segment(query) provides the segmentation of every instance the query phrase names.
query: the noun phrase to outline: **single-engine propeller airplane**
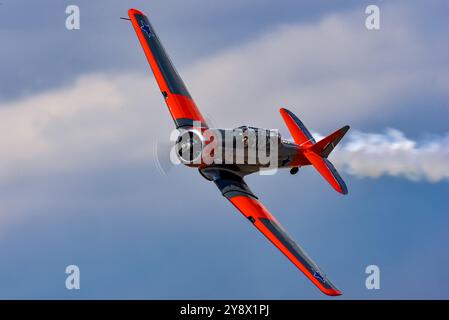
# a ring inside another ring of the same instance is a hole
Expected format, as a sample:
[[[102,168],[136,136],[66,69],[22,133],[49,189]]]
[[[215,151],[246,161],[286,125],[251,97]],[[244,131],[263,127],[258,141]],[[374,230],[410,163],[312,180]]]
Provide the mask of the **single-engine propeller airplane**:
[[[291,174],[295,174],[301,166],[312,165],[335,190],[342,194],[347,194],[347,187],[335,168],[327,158],[332,151],[348,130],[350,126],[345,126],[317,142],[301,121],[289,110],[281,107],[280,112],[295,142],[286,141],[278,134],[274,134],[264,129],[243,126],[232,130],[215,129],[223,136],[231,137],[231,144],[225,144],[224,150],[231,148],[231,161],[206,163],[199,156],[214,139],[205,139],[205,132],[209,129],[206,122],[189,93],[184,83],[175,69],[147,17],[140,10],[130,9],[128,15],[137,35],[176,127],[181,133],[174,147],[184,165],[197,168],[203,177],[214,182],[223,195],[298,268],[325,294],[333,296],[342,294],[304,251],[288,234],[276,219],[263,205],[243,180],[244,176],[265,169],[267,165],[256,162],[248,161],[248,157],[239,162],[234,155],[241,151],[247,155],[253,148],[267,151],[276,150],[276,168],[290,168]],[[260,136],[264,132],[275,144],[267,145]],[[252,142],[248,138],[248,132],[256,133],[258,138]]]

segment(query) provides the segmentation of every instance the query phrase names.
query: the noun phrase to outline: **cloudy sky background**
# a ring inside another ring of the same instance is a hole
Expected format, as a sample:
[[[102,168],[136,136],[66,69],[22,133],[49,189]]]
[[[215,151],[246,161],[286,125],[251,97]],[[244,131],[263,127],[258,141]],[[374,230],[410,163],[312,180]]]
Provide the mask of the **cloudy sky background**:
[[[312,131],[324,135],[348,123],[352,130],[331,157],[349,186],[349,195],[344,197],[334,192],[311,168],[304,168],[294,177],[283,171],[274,176],[251,176],[246,179],[268,208],[344,293],[343,298],[449,298],[448,214],[449,170],[449,45],[443,36],[449,25],[445,13],[449,8],[445,1],[380,1],[381,31],[370,31],[365,28],[365,6],[374,2],[348,1],[229,1],[217,3],[199,1],[172,1],[157,2],[139,1],[52,2],[4,1],[0,7],[0,154],[0,298],[222,298],[275,299],[324,298],[322,294],[223,198],[215,187],[190,169],[177,166],[162,176],[154,164],[154,144],[166,142],[173,125],[130,23],[119,19],[132,6],[146,12],[203,113],[218,127],[235,127],[243,124],[279,129],[284,136],[290,136],[277,110],[282,106],[294,111]],[[381,290],[369,291],[365,288],[365,266],[376,263],[381,269]],[[65,266],[75,264],[81,268],[81,291],[65,290]],[[77,3],[81,10],[81,30],[65,30],[65,6]]]

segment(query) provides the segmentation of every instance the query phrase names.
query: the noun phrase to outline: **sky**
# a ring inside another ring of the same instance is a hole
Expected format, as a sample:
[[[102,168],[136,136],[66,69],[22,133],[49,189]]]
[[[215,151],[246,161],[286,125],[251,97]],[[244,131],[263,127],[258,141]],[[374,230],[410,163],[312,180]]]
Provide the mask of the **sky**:
[[[344,294],[337,299],[449,299],[449,262],[449,205],[447,199],[449,188],[449,46],[444,35],[449,26],[447,1],[203,1],[43,1],[4,0],[0,6],[0,229],[0,299],[328,299],[221,196],[215,185],[202,178],[194,169],[177,166],[162,173],[155,163],[162,157],[153,150],[167,143],[173,124],[130,23],[119,19],[132,7],[145,11],[201,111],[213,126],[229,128],[245,125],[278,129],[285,138],[291,137],[278,111],[283,106],[294,112],[316,136],[323,136],[349,123],[352,129],[329,158],[338,167],[349,189],[347,197],[336,193],[312,168],[302,168],[294,177],[286,170],[270,176],[253,175],[245,178],[253,191]],[[365,8],[372,3],[380,7],[380,30],[367,30]],[[80,30],[67,30],[65,8],[73,3],[80,7]],[[66,290],[66,266],[77,265],[80,270],[80,290]],[[367,290],[365,268],[376,264],[380,270],[380,290]]]

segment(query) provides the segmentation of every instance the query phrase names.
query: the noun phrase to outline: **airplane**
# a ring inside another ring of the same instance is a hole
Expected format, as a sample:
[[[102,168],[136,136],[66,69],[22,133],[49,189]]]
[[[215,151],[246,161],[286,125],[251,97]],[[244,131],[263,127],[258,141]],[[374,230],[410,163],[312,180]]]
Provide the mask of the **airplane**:
[[[337,192],[347,195],[348,191],[345,183],[333,165],[328,159],[329,155],[350,128],[345,126],[317,142],[297,116],[285,108],[281,108],[280,112],[295,142],[286,141],[278,134],[269,132],[265,129],[244,126],[234,129],[216,129],[214,139],[206,139],[205,134],[210,129],[171,61],[146,15],[137,9],[128,9],[128,16],[136,33],[175,125],[181,133],[175,145],[183,164],[198,169],[200,174],[209,181],[213,181],[225,198],[229,201],[310,280],[326,295],[337,296],[342,294],[317,265],[291,237],[272,214],[268,211],[244,181],[245,176],[267,168],[267,164],[260,161],[249,161],[247,155],[251,149],[269,150],[276,149],[276,168],[289,168],[291,174],[296,174],[299,167],[312,165]],[[215,146],[223,146],[236,154],[243,150],[243,160],[236,161],[237,156],[232,155],[231,161],[220,161],[205,162],[200,155],[217,137],[224,137],[223,142],[215,141]],[[267,146],[260,133],[266,133],[269,140],[276,142]],[[248,140],[249,132],[256,133],[256,142]]]

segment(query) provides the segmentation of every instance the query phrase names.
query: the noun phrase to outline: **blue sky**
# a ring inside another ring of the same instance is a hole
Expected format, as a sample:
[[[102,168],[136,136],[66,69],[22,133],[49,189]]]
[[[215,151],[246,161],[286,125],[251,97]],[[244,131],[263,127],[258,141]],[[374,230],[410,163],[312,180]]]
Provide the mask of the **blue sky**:
[[[167,140],[172,124],[131,25],[119,19],[132,6],[146,12],[202,111],[219,127],[235,127],[243,124],[280,129],[283,135],[289,135],[277,109],[284,105],[297,114],[313,132],[325,134],[347,123],[353,128],[345,144],[332,155],[348,186],[350,195],[344,197],[334,192],[311,168],[304,168],[294,177],[283,171],[273,176],[250,176],[246,181],[269,209],[349,299],[449,298],[448,213],[449,142],[448,135],[449,98],[448,47],[443,31],[449,28],[445,14],[449,6],[443,1],[378,1],[381,12],[381,30],[369,31],[364,27],[365,7],[373,2],[349,1],[229,1],[218,4],[198,0],[186,2],[173,0],[161,2],[136,1],[52,2],[3,1],[0,10],[0,32],[2,40],[0,74],[0,298],[251,299],[321,299],[326,298],[221,196],[217,189],[191,169],[177,166],[162,176],[154,164],[153,144]],[[81,30],[65,30],[65,6],[78,3],[81,11]],[[65,289],[65,266],[76,263],[81,269],[81,290]],[[365,268],[374,263],[381,269],[381,290],[370,291],[365,288]],[[385,132],[392,127],[405,137],[396,139]],[[21,12],[20,20],[10,12]]]

